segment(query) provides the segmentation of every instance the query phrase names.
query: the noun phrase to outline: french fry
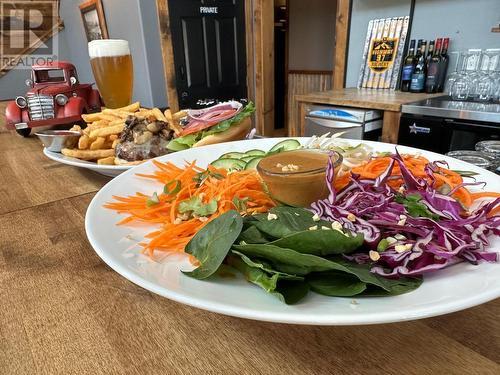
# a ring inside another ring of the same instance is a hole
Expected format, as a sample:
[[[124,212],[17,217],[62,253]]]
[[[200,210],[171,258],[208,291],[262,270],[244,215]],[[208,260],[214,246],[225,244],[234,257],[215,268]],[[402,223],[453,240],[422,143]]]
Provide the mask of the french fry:
[[[177,123],[177,121],[173,120],[172,115],[170,109],[166,109],[164,113],[165,117],[166,118],[170,128],[173,130],[174,130],[175,134],[178,135],[182,132],[182,128]]]
[[[96,129],[104,128],[108,126],[111,123],[105,120],[99,120],[101,121],[94,122],[88,125],[84,132],[85,134],[90,135],[90,132]]]
[[[90,145],[90,150],[96,150],[103,149],[104,147],[105,142],[105,138],[103,137],[97,137]]]
[[[108,135],[108,140],[113,141],[118,139],[118,135],[117,134],[113,134],[109,136]]]
[[[108,123],[108,126],[113,126],[121,124],[124,124],[124,120],[122,119],[117,119]]]
[[[172,115],[172,119],[174,120],[178,120],[182,118],[187,116],[187,111],[183,110],[181,110]]]
[[[153,108],[151,111],[152,115],[159,121],[168,122],[166,116],[157,108]]]
[[[121,124],[110,126],[104,128],[92,130],[90,134],[90,138],[106,137],[107,136],[115,134],[119,134],[122,131],[124,127],[124,123],[122,122]]]
[[[110,115],[118,117],[122,119],[126,119],[129,115],[133,115],[134,113],[132,112],[124,111],[117,109],[105,109],[104,111],[103,109],[103,114]]]
[[[81,133],[82,131],[81,126],[79,125],[75,125],[77,124],[74,125],[68,130],[73,131],[77,131]]]
[[[69,157],[72,157],[84,160],[95,160],[109,157],[114,155],[115,151],[113,149],[97,150],[85,150],[69,149],[65,148],[61,150],[62,154]]]
[[[140,106],[140,102],[136,102],[124,107],[118,108],[118,110],[128,112],[134,112],[138,110],[139,110]]]
[[[86,114],[82,114],[81,116],[83,120],[87,123],[89,123],[100,120],[101,118],[102,112],[95,112],[97,113]]]
[[[113,165],[115,164],[114,159],[115,161],[115,157],[113,156],[108,156],[110,157],[102,158],[97,160],[97,164],[102,165]]]
[[[115,139],[117,140],[114,140],[111,146],[112,149],[115,149],[119,142],[120,142],[119,139]]]
[[[172,120],[172,114],[170,109],[166,109],[164,112],[164,115],[168,122],[171,122]]]
[[[113,114],[114,115],[108,114],[106,114],[102,113],[100,119],[110,121],[108,122],[112,122],[118,119],[119,119],[119,117]]]
[[[83,134],[79,139],[78,144],[78,148],[82,150],[85,149],[89,148],[90,139],[89,138],[87,134]]]

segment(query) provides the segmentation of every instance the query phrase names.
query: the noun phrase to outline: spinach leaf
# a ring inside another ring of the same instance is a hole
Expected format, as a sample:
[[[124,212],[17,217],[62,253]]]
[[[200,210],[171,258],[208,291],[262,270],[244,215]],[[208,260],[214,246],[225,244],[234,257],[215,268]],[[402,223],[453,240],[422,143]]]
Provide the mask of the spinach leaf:
[[[418,288],[422,284],[423,280],[422,278],[413,278],[405,277],[399,279],[391,280],[392,282],[391,288],[390,292],[379,288],[372,285],[368,285],[366,290],[361,294],[364,296],[389,296],[398,295],[410,292]]]
[[[281,238],[298,231],[304,231],[313,226],[317,225],[318,227],[331,225],[331,223],[324,221],[313,221],[313,213],[303,208],[289,207],[275,207],[269,211],[277,216],[277,219],[273,220],[268,220],[268,215],[264,214],[254,215],[253,217],[256,221],[254,224],[260,231],[274,238]]]
[[[357,249],[363,244],[364,237],[361,233],[355,236],[346,236],[336,230],[308,230],[294,233],[269,243],[271,245],[292,249],[302,253],[312,254],[321,256],[335,254],[347,254],[351,253]]]
[[[287,273],[299,275],[305,275],[312,272],[316,272],[332,270],[337,270],[345,272],[350,272],[347,268],[335,262],[315,255],[307,254],[302,254],[297,251],[268,244],[247,244],[245,245],[234,245],[232,250],[236,250],[250,257],[256,257],[265,259],[271,262],[276,270]]]
[[[274,270],[271,265],[264,260],[258,259],[251,259],[245,255],[233,249],[230,253],[241,258],[245,263],[251,267],[258,268],[268,273],[272,274],[276,274],[280,276],[280,278],[288,279],[293,280],[303,280],[303,277]]]
[[[227,258],[227,262],[233,267],[244,274],[245,278],[252,283],[259,286],[267,292],[273,295],[286,304],[292,304],[296,303],[304,297],[309,292],[309,285],[304,281],[300,279],[296,280],[283,278],[283,276],[277,273],[270,275],[259,267],[254,267],[244,261],[241,257],[234,255],[229,255]]]
[[[250,226],[240,234],[240,235],[237,242],[242,241],[246,243],[259,243],[264,244],[270,242],[270,240],[261,232],[254,226]]]
[[[440,216],[429,211],[426,205],[420,202],[422,198],[420,194],[416,193],[412,194],[409,194],[405,196],[401,195],[396,195],[395,200],[398,203],[403,204],[407,211],[410,216],[418,218],[419,217],[425,217],[430,218],[435,220],[439,220]]]
[[[315,273],[307,276],[307,281],[310,286],[312,291],[329,296],[348,297],[360,294],[361,293],[366,290],[367,286],[365,282],[360,281],[356,276],[338,271],[331,271],[327,272]]]
[[[193,255],[200,262],[200,266],[191,272],[183,272],[187,275],[199,279],[204,279],[215,273],[225,258],[234,242],[240,234],[243,224],[241,216],[235,210],[230,210],[208,223],[190,240],[185,249],[186,253]]]
[[[384,290],[390,294],[400,294],[402,293],[397,291],[405,288],[409,291],[417,288],[421,284],[422,280],[421,278],[410,278],[402,277],[398,279],[389,279],[376,274],[370,271],[371,266],[368,264],[359,264],[353,263],[339,257],[332,258],[332,260],[345,267],[348,271],[350,273],[357,276],[362,281],[368,284],[375,286]]]
[[[199,216],[205,216],[213,214],[217,211],[217,200],[213,199],[204,205],[200,197],[196,196],[193,196],[190,198],[180,202],[177,210],[181,213],[191,212]]]

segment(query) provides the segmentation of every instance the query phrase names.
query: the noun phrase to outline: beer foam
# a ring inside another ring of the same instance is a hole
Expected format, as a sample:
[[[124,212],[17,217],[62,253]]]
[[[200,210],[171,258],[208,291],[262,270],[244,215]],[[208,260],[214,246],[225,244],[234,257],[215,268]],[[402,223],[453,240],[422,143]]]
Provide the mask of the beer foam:
[[[111,39],[101,39],[99,40],[94,40],[88,43],[89,54],[90,58],[103,57],[122,56],[130,54],[129,44],[127,40]]]

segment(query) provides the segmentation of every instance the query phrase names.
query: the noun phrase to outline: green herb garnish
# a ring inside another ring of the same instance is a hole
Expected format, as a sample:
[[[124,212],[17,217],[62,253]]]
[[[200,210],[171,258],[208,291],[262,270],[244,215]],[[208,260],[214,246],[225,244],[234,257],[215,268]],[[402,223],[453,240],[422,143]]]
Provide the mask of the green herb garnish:
[[[241,199],[237,197],[234,197],[232,201],[236,208],[238,212],[246,212],[247,207],[247,203],[249,199],[250,198],[246,197]]]
[[[146,202],[146,206],[149,207],[159,204],[160,202],[158,195],[155,191],[150,199],[149,197],[149,199]]]
[[[174,195],[178,193],[181,189],[181,182],[178,180],[173,180],[165,184],[163,191],[164,191],[164,194],[170,195]]]
[[[213,199],[206,204],[202,202],[201,198],[197,196],[192,197],[179,203],[178,212],[183,213],[191,212],[196,215],[201,216],[207,216],[212,214],[217,211],[217,200]]]
[[[478,175],[478,173],[477,172],[461,170],[452,170],[452,172],[458,173],[460,176],[465,177],[472,177]]]
[[[395,200],[398,203],[403,204],[407,211],[410,216],[415,217],[425,217],[430,218],[435,220],[439,220],[440,216],[429,211],[429,210],[425,204],[421,203],[422,198],[420,194],[416,193],[412,194],[409,194],[405,196],[401,195],[396,195]]]
[[[194,178],[193,176],[193,181],[196,182],[197,187],[199,187],[210,177],[212,177],[220,180],[224,178],[225,177],[221,174],[216,172],[212,172],[208,170],[198,173]]]

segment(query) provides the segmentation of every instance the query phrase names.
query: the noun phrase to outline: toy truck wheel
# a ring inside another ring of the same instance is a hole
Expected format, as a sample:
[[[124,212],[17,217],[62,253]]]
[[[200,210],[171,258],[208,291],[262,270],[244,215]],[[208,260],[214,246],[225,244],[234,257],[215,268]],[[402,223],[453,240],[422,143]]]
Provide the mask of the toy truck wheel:
[[[31,133],[31,128],[24,128],[22,129],[16,129],[16,132],[20,135],[24,137],[29,137],[29,136]]]

